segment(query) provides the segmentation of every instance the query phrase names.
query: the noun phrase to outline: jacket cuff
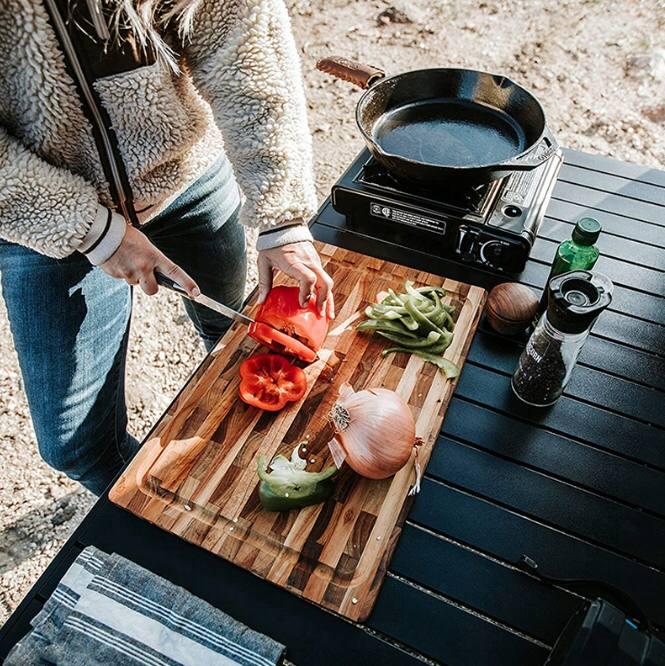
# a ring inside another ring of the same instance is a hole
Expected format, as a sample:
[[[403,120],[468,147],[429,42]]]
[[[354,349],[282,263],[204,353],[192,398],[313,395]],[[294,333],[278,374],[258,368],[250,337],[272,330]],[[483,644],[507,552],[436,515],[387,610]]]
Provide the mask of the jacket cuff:
[[[262,232],[258,235],[256,246],[257,251],[266,250],[292,243],[307,241],[314,241],[308,226],[303,223],[295,223]]]
[[[77,249],[84,254],[91,264],[96,265],[103,263],[113,255],[124,238],[127,224],[123,216],[99,204],[95,219],[83,240]]]

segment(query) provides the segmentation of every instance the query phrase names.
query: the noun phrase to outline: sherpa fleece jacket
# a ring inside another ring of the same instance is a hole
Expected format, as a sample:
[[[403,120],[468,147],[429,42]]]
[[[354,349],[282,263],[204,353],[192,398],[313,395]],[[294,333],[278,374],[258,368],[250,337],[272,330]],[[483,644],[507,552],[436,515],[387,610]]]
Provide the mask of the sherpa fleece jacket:
[[[259,237],[259,249],[312,238],[304,222],[314,209],[315,199],[312,173],[311,146],[299,60],[290,27],[289,17],[282,0],[202,0],[196,14],[192,32],[180,55],[180,74],[161,62],[96,80],[94,88],[109,116],[140,220],[146,222],[178,195],[226,151],[245,199],[240,221],[265,233]],[[0,5],[0,237],[58,259],[94,247],[88,258],[97,265],[111,256],[123,238],[126,222],[114,207],[93,134],[43,0],[1,0]]]

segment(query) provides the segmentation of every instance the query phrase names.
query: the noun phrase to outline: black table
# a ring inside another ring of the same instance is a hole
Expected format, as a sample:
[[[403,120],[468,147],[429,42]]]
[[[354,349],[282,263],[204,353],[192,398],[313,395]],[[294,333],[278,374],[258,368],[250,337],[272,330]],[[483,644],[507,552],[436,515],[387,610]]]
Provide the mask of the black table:
[[[450,407],[419,495],[411,511],[376,606],[365,626],[352,624],[144,522],[101,498],[0,632],[0,660],[28,629],[28,623],[81,549],[88,544],[119,553],[186,588],[254,628],[287,644],[290,659],[297,664],[418,664],[424,658],[452,665],[541,665],[567,618],[584,601],[564,588],[546,585],[514,568],[513,563],[525,552],[550,571],[609,582],[634,596],[658,625],[665,625],[665,173],[568,150],[566,160],[530,261],[519,279],[532,287],[542,288],[557,242],[569,237],[574,219],[587,212],[603,224],[597,268],[611,277],[616,286],[614,303],[601,317],[585,347],[564,397],[552,409],[539,411],[520,405],[510,392],[509,379],[520,352],[520,344],[495,335],[482,323]],[[347,230],[327,201],[313,221],[313,233],[323,241],[490,288],[498,279],[494,276]]]

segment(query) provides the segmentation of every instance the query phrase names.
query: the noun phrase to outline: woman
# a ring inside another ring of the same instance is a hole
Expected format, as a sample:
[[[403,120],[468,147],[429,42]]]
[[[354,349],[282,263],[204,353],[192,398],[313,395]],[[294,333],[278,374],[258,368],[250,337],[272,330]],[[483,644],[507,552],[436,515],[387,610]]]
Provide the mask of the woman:
[[[131,304],[131,285],[138,285],[149,295],[157,293],[155,271],[163,272],[195,295],[200,291],[237,309],[242,306],[246,269],[244,225],[258,228],[260,299],[265,298],[275,270],[281,270],[299,281],[302,303],[312,296],[333,317],[332,281],[323,270],[305,222],[315,206],[310,145],[299,62],[282,0],[3,0],[0,13],[0,278],[40,452],[46,461],[99,495],[138,445],[128,433],[123,381]],[[209,350],[229,323],[211,311],[186,300],[186,310]]]

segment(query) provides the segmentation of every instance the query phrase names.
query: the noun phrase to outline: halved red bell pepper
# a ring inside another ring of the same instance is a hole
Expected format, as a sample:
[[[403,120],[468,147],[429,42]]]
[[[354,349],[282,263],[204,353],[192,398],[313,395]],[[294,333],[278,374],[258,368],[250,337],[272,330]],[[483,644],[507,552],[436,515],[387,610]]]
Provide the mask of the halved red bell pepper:
[[[299,287],[277,286],[272,288],[256,316],[256,324],[252,324],[249,329],[250,336],[277,352],[293,355],[307,362],[316,360],[316,353],[321,347],[327,335],[329,321],[327,317],[319,313],[314,299],[311,299],[305,307],[299,305]]]
[[[276,354],[268,353],[262,353],[247,358],[240,366],[240,380],[239,395],[244,402],[263,410],[270,411],[279,411],[289,402],[296,401],[303,397],[307,387],[306,377],[304,371],[291,363],[285,358]]]

